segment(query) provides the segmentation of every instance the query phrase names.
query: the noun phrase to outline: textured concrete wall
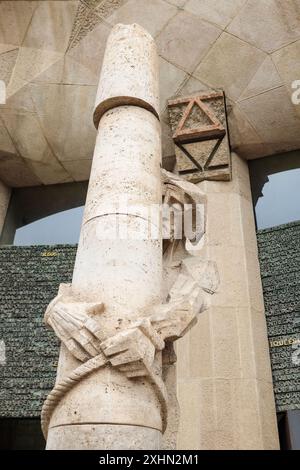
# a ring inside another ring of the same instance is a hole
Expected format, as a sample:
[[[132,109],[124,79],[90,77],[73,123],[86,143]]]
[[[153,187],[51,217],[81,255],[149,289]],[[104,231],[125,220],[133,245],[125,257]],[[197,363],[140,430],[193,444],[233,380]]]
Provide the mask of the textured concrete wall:
[[[282,411],[294,409],[300,409],[300,371],[299,367],[300,355],[300,272],[299,268],[300,258],[300,221],[258,231],[258,244],[260,256],[260,263],[270,347],[276,405],[278,411]]]
[[[7,103],[0,109],[0,151],[10,158],[0,159],[0,175],[7,184],[19,187],[87,180],[90,170],[96,134],[92,119],[97,84],[106,41],[112,27],[117,23],[137,23],[146,29],[155,39],[159,49],[160,61],[160,81],[163,154],[167,161],[174,153],[166,109],[166,99],[179,94],[185,95],[211,87],[224,89],[232,110],[229,121],[232,148],[247,159],[300,148],[299,121],[299,106],[291,103],[292,81],[299,79],[300,30],[299,21],[299,0],[98,0],[42,1],[0,1],[0,77],[7,85]]]
[[[76,251],[76,246],[37,246],[35,247],[1,247],[0,252],[0,407],[0,417],[38,417],[45,397],[54,385],[58,355],[58,342],[53,332],[47,329],[43,323],[43,315],[46,307],[51,299],[56,295],[59,283],[71,281]]]
[[[277,427],[267,333],[257,248],[256,236],[247,163],[234,154],[232,155],[233,177],[232,182],[204,182],[199,185],[206,193],[208,198],[206,247],[203,254],[217,262],[220,275],[220,290],[213,296],[211,308],[200,316],[197,326],[178,343],[177,387],[181,414],[177,447],[187,449],[273,449],[278,447]]]

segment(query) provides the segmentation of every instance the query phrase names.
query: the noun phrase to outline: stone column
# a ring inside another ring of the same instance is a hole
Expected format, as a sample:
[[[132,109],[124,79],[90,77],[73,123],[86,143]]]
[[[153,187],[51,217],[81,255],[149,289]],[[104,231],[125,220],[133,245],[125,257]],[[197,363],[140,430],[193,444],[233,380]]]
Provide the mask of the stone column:
[[[207,223],[206,242],[203,255],[217,262],[220,276],[220,288],[212,297],[210,309],[201,315],[195,328],[177,343],[178,362],[177,367],[177,390],[181,414],[177,445],[181,449],[279,449],[278,437],[265,315],[257,248],[256,235],[247,162],[234,153],[232,159],[233,179],[229,182],[205,181],[199,185],[207,196]]]
[[[150,35],[137,25],[118,25],[113,28],[107,44],[96,101],[94,121],[98,131],[80,240],[74,270],[71,295],[79,301],[98,304],[100,313],[97,317],[100,327],[96,337],[103,341],[123,331],[147,312],[152,305],[161,301],[162,268],[162,250],[161,235],[156,239],[148,236],[148,230],[151,225],[147,209],[151,204],[161,204],[161,188],[160,165],[161,160],[160,129],[158,118],[158,73],[157,54],[154,42]],[[52,412],[48,434],[47,449],[159,449],[162,426],[161,404],[155,386],[145,376],[130,378],[130,372],[125,366],[118,368],[108,363],[82,379],[66,393]],[[57,384],[69,376],[81,363],[62,345],[58,367]],[[128,233],[123,236],[113,231],[117,220]],[[161,352],[156,354],[157,371],[160,370]],[[137,212],[136,205],[143,209],[142,213]]]
[[[10,188],[9,188],[0,181],[0,237],[2,231],[6,215],[9,202],[10,198],[11,192]]]

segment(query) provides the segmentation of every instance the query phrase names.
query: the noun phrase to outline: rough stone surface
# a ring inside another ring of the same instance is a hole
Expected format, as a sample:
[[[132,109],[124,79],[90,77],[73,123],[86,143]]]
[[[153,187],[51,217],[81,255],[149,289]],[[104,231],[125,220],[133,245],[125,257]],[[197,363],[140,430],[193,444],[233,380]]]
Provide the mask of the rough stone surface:
[[[115,108],[106,113],[100,121],[81,236],[74,271],[72,286],[74,293],[92,301],[103,302],[106,307],[105,313],[99,317],[103,339],[113,336],[120,328],[125,329],[130,320],[137,319],[143,309],[160,300],[161,282],[161,244],[159,240],[140,240],[130,239],[139,228],[136,224],[139,220],[133,213],[123,214],[128,220],[129,238],[120,242],[114,233],[103,238],[99,230],[113,228],[114,212],[119,209],[112,205],[118,202],[120,194],[127,195],[129,204],[140,204],[144,207],[151,203],[159,203],[161,191],[159,162],[160,158],[159,124],[157,118],[147,110],[134,106],[124,106]],[[161,425],[160,408],[151,384],[139,377],[133,382],[120,372],[107,367],[102,370],[95,371],[91,377],[83,380],[78,387],[73,388],[57,407],[53,414],[50,427],[73,422],[90,422],[146,425],[159,430]],[[72,370],[75,364],[65,351],[61,355],[58,380],[62,380],[64,376]],[[122,155],[123,171],[116,162],[120,163],[120,155]],[[124,288],[116,290],[116,285]],[[114,406],[108,406],[113,402]]]
[[[70,50],[74,47],[87,35],[95,28],[95,26],[101,22],[101,17],[98,15],[95,6],[97,5],[89,5],[85,2],[80,2],[77,9],[76,14],[69,39],[68,50]]]
[[[117,24],[113,29],[108,40],[102,66],[100,79],[96,97],[96,105],[94,113],[94,122],[96,127],[98,127],[99,121],[104,113],[113,107],[124,105],[134,105],[143,107],[158,116],[159,112],[159,97],[158,60],[155,43],[152,37],[143,29],[138,24],[128,25]],[[120,73],[123,77],[120,81]]]
[[[133,323],[150,313],[152,307],[161,301],[162,261],[162,241],[159,226],[157,237],[149,237],[147,224],[153,224],[148,206],[161,203],[161,180],[160,176],[161,148],[158,114],[158,67],[155,45],[150,35],[137,25],[127,26],[117,24],[109,37],[97,94],[94,118],[98,131],[85,209],[71,287],[65,301],[60,295],[50,305],[46,313],[46,319],[62,341],[56,384],[45,402],[42,412],[42,425],[45,436],[49,430],[48,449],[68,448],[68,435],[73,434],[72,447],[76,449],[77,433],[75,424],[86,425],[94,423],[100,426],[99,436],[101,448],[110,449],[110,438],[102,424],[130,425],[152,429],[151,435],[144,445],[156,448],[158,435],[163,431],[166,405],[165,387],[161,378],[163,344],[151,326],[134,327]],[[116,228],[116,222],[121,218],[127,233],[122,236]],[[136,444],[129,434],[121,446],[134,448]],[[81,448],[91,448],[90,436],[86,434]],[[52,433],[58,426],[60,439],[51,439]],[[141,238],[139,229],[141,224],[147,227]],[[147,210],[142,215],[135,210]],[[124,80],[119,82],[120,72]],[[116,427],[116,438],[120,430]],[[120,197],[124,207],[120,207]],[[87,314],[92,307],[93,313]]]
[[[276,406],[278,411],[285,411],[291,409],[300,409],[300,381],[299,372],[300,350],[300,300],[299,293],[300,289],[299,260],[300,254],[299,250],[300,228],[300,222],[292,223],[258,231],[258,246],[267,323],[271,358]]]
[[[181,176],[191,182],[196,183],[205,179],[214,180],[229,180],[231,177],[231,160],[228,139],[227,125],[225,103],[224,97],[222,93],[215,97],[208,100],[204,98],[201,102],[201,98],[214,92],[210,90],[201,94],[196,94],[186,98],[186,102],[181,102],[184,98],[170,100],[168,108],[175,146],[176,164],[175,168]],[[202,140],[204,135],[213,125],[216,129],[210,133],[209,140]],[[198,135],[193,136],[197,129],[199,129]],[[221,134],[219,129],[222,129]]]
[[[16,113],[6,110],[3,114],[3,120],[9,133],[14,134],[14,144],[18,152],[22,155],[25,162],[28,166],[28,173],[32,168],[32,174],[35,174],[40,182],[44,184],[55,184],[55,182],[67,182],[72,180],[64,168],[57,159],[45,136],[37,115],[30,113]],[[31,146],[32,135],[34,135],[36,146],[33,152]],[[14,186],[17,184],[11,184]]]

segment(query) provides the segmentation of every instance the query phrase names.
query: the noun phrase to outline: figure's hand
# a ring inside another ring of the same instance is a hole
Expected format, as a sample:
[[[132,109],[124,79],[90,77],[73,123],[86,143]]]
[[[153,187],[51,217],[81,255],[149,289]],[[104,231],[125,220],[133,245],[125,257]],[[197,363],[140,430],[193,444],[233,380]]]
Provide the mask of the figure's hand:
[[[52,327],[54,331],[59,338],[65,345],[70,352],[79,360],[83,362],[97,355],[101,352],[100,344],[103,339],[101,333],[99,324],[96,319],[96,315],[102,312],[104,308],[103,304],[80,302],[77,300],[71,301],[70,297],[67,298],[60,294],[49,304],[45,314],[45,322]]]
[[[202,289],[191,277],[180,274],[177,278],[169,294],[169,300],[166,304],[161,304],[154,308],[154,312],[151,317],[151,322],[153,326],[162,339],[168,341],[174,341],[182,336],[194,325],[197,320],[197,314],[201,311],[204,302]]]
[[[109,359],[111,364],[126,375],[129,378],[148,375],[149,371],[153,365],[156,350],[162,350],[164,347],[164,343],[151,325],[149,319],[143,319],[135,324],[131,328],[118,333],[105,341],[101,345],[103,352]]]

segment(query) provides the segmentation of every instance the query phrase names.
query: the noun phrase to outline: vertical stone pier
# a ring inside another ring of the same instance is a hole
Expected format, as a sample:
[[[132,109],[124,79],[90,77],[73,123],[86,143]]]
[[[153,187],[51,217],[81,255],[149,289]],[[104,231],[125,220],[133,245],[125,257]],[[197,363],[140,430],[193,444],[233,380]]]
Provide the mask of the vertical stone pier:
[[[156,239],[146,236],[151,223],[147,209],[149,205],[161,203],[161,184],[160,169],[161,155],[158,94],[158,69],[156,48],[152,37],[138,25],[119,25],[114,27],[108,40],[97,94],[94,121],[98,131],[80,240],[73,275],[72,294],[83,302],[103,303],[104,307],[98,318],[100,327],[99,334],[103,341],[126,329],[132,322],[139,319],[148,308],[161,300],[162,270],[162,245],[160,236]],[[116,367],[107,364],[83,378],[65,394],[52,413],[48,432],[47,449],[159,449],[162,426],[161,406],[153,385],[146,377],[130,378]],[[62,343],[56,383],[59,383],[81,364]],[[115,233],[116,220],[127,231],[127,235]],[[159,368],[162,353],[156,352],[156,360]],[[145,209],[141,214],[136,211],[136,205]]]
[[[178,360],[177,365],[177,391],[181,414],[180,426],[177,438],[177,445],[179,449],[226,450],[273,450],[279,448],[278,436],[268,341],[260,273],[248,167],[247,162],[236,154],[232,154],[232,182],[206,181],[200,185],[207,196],[208,215],[206,237],[206,244],[202,254],[216,261],[219,269],[220,279],[220,289],[212,298],[211,307],[200,317],[197,326],[177,343]]]

